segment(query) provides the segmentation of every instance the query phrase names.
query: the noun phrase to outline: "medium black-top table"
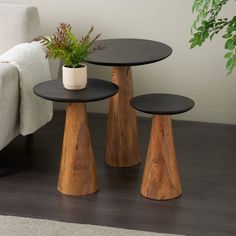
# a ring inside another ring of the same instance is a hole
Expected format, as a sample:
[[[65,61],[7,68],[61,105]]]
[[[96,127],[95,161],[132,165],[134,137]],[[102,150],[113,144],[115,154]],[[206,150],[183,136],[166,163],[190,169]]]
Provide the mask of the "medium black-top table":
[[[98,190],[98,186],[96,172],[93,150],[91,145],[87,114],[85,102],[91,102],[105,99],[114,95],[118,92],[118,86],[110,82],[96,79],[88,79],[87,87],[84,90],[74,91],[64,89],[61,80],[54,80],[41,83],[34,87],[34,93],[43,98],[52,101],[68,103],[66,113],[66,117],[64,134],[60,172],[58,182],[58,190],[63,193],[69,195],[74,195],[78,196],[83,195],[87,195],[95,192]]]
[[[96,41],[94,46],[102,45],[106,48],[103,50],[94,51],[86,61],[92,64],[107,66],[113,66],[112,75],[112,81],[119,86],[119,93],[110,99],[107,134],[107,144],[105,160],[106,164],[115,167],[128,167],[136,165],[141,161],[137,127],[136,114],[134,110],[130,107],[129,102],[133,97],[133,90],[131,66],[137,66],[161,61],[171,55],[172,49],[167,45],[159,42],[139,39],[110,39],[106,40],[100,40]],[[148,77],[143,79],[148,82]]]

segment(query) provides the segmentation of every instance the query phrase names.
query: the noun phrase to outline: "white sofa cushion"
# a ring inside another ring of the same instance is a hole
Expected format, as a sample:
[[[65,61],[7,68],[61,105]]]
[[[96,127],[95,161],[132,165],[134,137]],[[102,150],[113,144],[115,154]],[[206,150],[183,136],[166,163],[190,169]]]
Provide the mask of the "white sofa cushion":
[[[25,42],[29,42],[41,35],[41,29],[39,16],[37,8],[35,7],[21,5],[5,4],[0,4],[0,54],[8,50],[17,44],[23,43]]]

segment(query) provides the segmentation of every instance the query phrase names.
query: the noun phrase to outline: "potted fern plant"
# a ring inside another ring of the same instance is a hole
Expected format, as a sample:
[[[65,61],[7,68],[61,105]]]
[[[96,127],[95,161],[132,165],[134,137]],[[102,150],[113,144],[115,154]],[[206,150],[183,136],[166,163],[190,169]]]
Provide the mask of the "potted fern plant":
[[[87,66],[83,63],[89,55],[94,51],[104,49],[100,46],[96,47],[97,48],[92,48],[92,44],[100,37],[100,34],[91,39],[91,34],[95,28],[92,26],[88,33],[79,40],[75,36],[72,32],[72,28],[70,24],[61,23],[57,28],[57,32],[52,36],[45,37],[41,37],[41,44],[46,47],[47,51],[46,54],[46,58],[51,58],[55,59],[57,58],[61,59],[64,63],[63,70],[63,76],[62,80],[65,88],[71,90],[80,90],[85,88],[87,83]]]

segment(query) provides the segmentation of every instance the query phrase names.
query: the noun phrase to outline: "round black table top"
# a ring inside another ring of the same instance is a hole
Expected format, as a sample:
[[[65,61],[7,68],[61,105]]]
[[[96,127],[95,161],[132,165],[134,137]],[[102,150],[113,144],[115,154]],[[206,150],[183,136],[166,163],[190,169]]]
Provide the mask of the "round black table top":
[[[137,96],[130,101],[130,105],[137,110],[141,111],[145,113],[153,114],[166,115],[176,114],[183,113],[193,108],[194,104],[194,101],[186,97],[177,95],[167,94],[149,94],[145,95]]]
[[[69,90],[65,89],[62,83],[62,79],[58,79],[54,80],[43,82],[35,86],[33,90],[36,95],[45,99],[58,102],[90,102],[102,100],[110,97],[116,94],[119,90],[118,86],[111,82],[97,79],[88,79],[88,82],[86,88],[82,90]]]
[[[121,39],[115,39],[99,40],[94,42],[93,47],[100,45],[106,48],[102,49],[104,50],[99,50],[95,51],[91,54],[87,60],[87,62],[93,64],[109,66],[134,66],[148,64],[160,61],[166,58],[172,54],[172,49],[167,45],[163,43],[149,40],[139,39],[129,39],[123,38]]]

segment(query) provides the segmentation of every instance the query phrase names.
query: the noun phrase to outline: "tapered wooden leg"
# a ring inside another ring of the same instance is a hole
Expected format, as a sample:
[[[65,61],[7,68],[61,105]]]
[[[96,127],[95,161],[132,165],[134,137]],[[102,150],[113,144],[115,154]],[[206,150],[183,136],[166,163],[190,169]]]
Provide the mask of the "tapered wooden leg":
[[[112,73],[112,81],[119,86],[119,93],[114,96],[110,99],[109,113],[108,117],[107,140],[107,146],[105,160],[106,164],[115,167],[129,167],[134,166],[140,163],[140,148],[138,138],[137,123],[136,118],[136,114],[135,110],[131,108],[129,104],[130,100],[133,96],[133,89],[131,67],[114,67]]]
[[[166,200],[175,198],[181,195],[181,187],[178,168],[176,157],[173,137],[171,116],[167,115],[159,116],[154,114],[153,118],[149,145],[146,160],[144,172],[141,189],[141,194],[146,197],[151,199],[160,200]]]
[[[98,190],[98,186],[96,174],[96,170],[93,152],[90,139],[90,131],[89,131],[87,114],[85,104],[81,103],[72,103],[67,105],[66,118],[64,136],[62,154],[58,184],[58,190],[64,194],[77,196],[84,195],[92,194]]]

